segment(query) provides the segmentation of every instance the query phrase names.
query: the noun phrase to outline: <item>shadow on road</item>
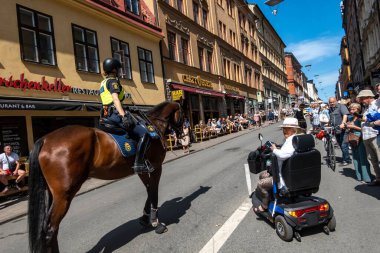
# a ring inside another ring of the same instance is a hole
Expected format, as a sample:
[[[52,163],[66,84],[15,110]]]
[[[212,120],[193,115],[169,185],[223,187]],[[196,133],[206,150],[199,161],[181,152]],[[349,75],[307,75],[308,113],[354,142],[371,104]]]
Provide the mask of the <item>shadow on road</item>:
[[[357,179],[356,177],[356,173],[354,169],[348,168],[343,168],[341,172],[340,170],[340,174],[341,174],[347,177],[350,177],[356,180]]]
[[[380,190],[379,192],[380,187],[369,187],[369,186],[365,184],[360,184],[362,185],[357,185],[354,189],[363,193],[371,196],[379,200],[380,200]]]
[[[139,219],[137,218],[126,223],[112,230],[102,237],[99,241],[88,253],[99,253],[97,252],[108,253],[113,252],[118,249],[125,245],[139,235],[142,234],[153,231],[153,229],[147,229],[142,227],[139,223]],[[206,187],[200,186],[200,188],[185,198],[179,197],[173,199],[165,202],[162,205],[159,209],[160,221],[164,222],[166,225],[175,224],[179,223],[181,217],[185,215],[187,211],[191,206],[191,202],[195,199],[202,194],[206,193],[211,187]]]

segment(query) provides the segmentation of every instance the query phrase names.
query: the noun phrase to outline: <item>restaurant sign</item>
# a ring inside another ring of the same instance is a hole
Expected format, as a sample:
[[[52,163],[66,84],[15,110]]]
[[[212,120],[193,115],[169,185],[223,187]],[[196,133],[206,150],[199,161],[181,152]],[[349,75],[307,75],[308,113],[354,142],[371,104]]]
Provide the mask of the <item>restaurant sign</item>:
[[[229,85],[225,84],[224,86],[225,90],[229,91],[233,91],[235,93],[239,93],[240,91],[240,89],[236,87]]]
[[[194,77],[196,76],[187,75],[183,75],[183,82],[197,85],[201,87],[204,87],[212,89],[213,88],[212,84],[213,83],[204,79],[200,78],[200,76]]]
[[[172,93],[172,101],[177,101],[181,99],[182,98],[184,98],[184,94],[183,90],[173,90]]]
[[[54,78],[54,82],[50,83],[45,80],[45,76],[42,76],[41,81],[37,82],[38,81],[30,81],[24,78],[24,73],[21,73],[19,79],[13,79],[13,76],[10,76],[8,79],[0,76],[0,86],[18,89],[23,90],[21,91],[30,90],[44,91],[53,92],[65,93],[82,94],[99,96],[99,90],[88,89],[82,88],[76,88],[69,85],[65,85],[60,78]]]

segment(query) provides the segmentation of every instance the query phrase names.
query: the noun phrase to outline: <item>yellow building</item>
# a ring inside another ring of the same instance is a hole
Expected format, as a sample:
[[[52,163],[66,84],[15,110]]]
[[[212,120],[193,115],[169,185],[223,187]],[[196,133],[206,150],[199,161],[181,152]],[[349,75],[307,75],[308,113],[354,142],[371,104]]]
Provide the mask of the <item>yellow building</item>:
[[[167,99],[177,99],[182,96],[185,100],[183,105],[192,125],[198,124],[200,120],[206,121],[211,118],[224,117],[238,113],[246,113],[251,111],[250,105],[254,105],[258,91],[262,91],[260,65],[257,46],[257,40],[255,32],[255,17],[243,0],[234,1],[204,0],[159,0],[158,5],[158,15],[160,26],[165,35],[162,50],[165,73]]]
[[[97,124],[100,107],[98,91],[102,77],[102,63],[105,58],[114,56],[123,62],[123,74],[121,82],[127,93],[126,104],[134,103],[144,109],[165,101],[160,48],[159,44],[163,36],[161,29],[156,24],[153,1],[133,0],[128,1],[118,0],[16,0],[14,1],[2,1],[0,11],[0,145],[1,151],[4,144],[10,144],[22,155],[27,155],[36,139],[56,128],[69,124],[78,124],[93,126]]]

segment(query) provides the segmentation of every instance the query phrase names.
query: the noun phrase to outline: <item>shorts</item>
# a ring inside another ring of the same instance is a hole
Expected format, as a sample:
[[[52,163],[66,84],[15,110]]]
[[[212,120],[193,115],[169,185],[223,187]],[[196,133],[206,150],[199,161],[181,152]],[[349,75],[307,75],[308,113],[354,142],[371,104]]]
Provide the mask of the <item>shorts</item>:
[[[8,175],[6,176],[11,175],[12,175],[12,173],[9,169],[7,170],[3,170],[2,173],[4,175]]]

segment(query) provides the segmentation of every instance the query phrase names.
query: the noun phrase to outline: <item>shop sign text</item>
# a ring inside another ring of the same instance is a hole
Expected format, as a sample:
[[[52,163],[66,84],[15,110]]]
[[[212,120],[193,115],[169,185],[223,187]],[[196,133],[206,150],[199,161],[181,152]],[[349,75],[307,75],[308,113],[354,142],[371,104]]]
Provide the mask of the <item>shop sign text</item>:
[[[172,93],[172,99],[173,101],[177,101],[181,99],[182,98],[184,98],[183,90],[173,90]]]
[[[194,84],[199,86],[213,89],[212,82],[208,81],[204,79],[200,78],[200,76],[194,77],[196,76],[187,75],[183,75],[183,82],[188,83]]]
[[[224,86],[225,90],[232,91],[235,93],[239,93],[240,89],[236,87],[229,85],[225,84]]]
[[[68,85],[63,84],[61,78],[55,78],[53,83],[49,83],[49,82],[45,80],[45,76],[42,76],[41,81],[37,82],[38,81],[30,81],[24,78],[24,73],[21,73],[19,79],[14,79],[12,75],[8,79],[0,76],[0,86],[3,86],[11,88],[20,89],[23,91],[28,90],[33,90],[53,92],[68,93],[79,94],[92,95],[99,96],[99,91],[90,89],[80,88],[75,88]]]

